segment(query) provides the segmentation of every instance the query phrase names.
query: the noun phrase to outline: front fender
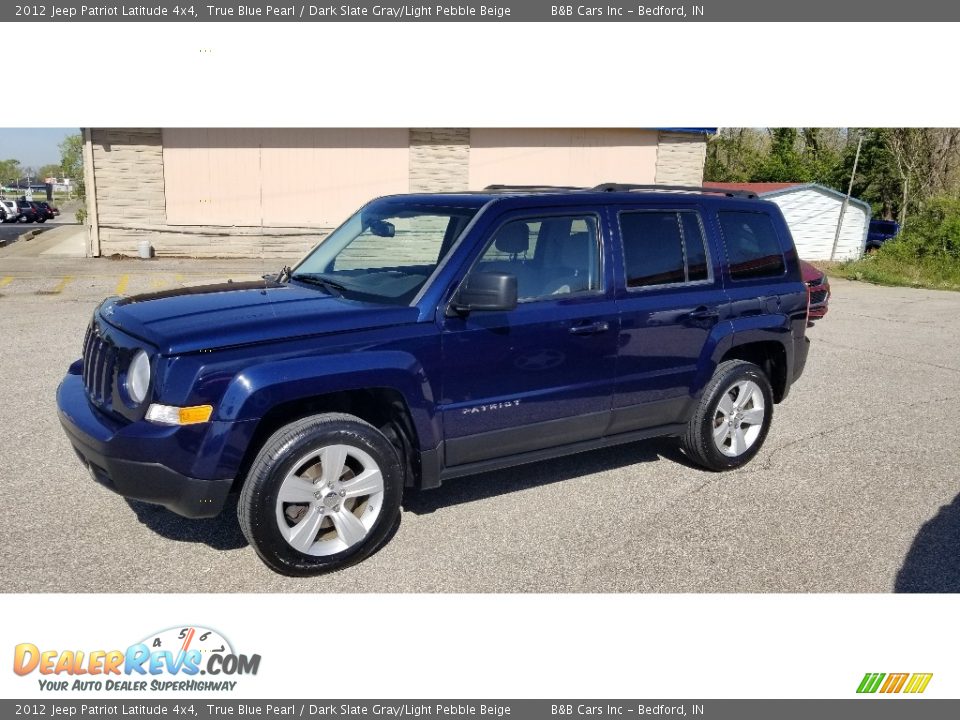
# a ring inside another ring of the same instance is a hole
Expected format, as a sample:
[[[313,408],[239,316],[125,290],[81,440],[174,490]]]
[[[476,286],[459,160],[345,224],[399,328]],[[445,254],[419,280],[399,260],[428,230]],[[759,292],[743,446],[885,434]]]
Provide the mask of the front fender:
[[[388,388],[398,392],[405,398],[422,449],[435,448],[442,438],[432,389],[423,365],[412,355],[399,351],[365,351],[361,353],[348,353],[286,359],[257,365],[238,373],[227,386],[218,407],[218,419],[230,422],[240,422],[262,418],[270,409],[281,404],[336,392],[377,388]]]

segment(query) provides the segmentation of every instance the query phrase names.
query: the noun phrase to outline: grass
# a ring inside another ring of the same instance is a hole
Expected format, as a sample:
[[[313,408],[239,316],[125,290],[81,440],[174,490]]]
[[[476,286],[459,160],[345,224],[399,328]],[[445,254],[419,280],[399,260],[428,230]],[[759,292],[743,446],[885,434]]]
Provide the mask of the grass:
[[[818,263],[823,271],[832,276],[882,285],[960,291],[960,260],[948,257],[926,258],[904,257],[894,252],[884,252],[885,247],[875,253],[865,256],[859,260],[836,263]]]

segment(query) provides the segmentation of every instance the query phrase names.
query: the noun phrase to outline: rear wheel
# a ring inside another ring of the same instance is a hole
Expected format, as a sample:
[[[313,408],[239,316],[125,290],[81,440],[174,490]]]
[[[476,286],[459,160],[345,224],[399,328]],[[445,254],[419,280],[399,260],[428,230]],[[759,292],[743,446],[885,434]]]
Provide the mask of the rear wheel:
[[[755,364],[739,360],[730,360],[720,364],[704,391],[697,409],[690,421],[681,442],[685,454],[694,462],[708,469],[719,471],[740,467],[750,461],[760,449],[768,432],[773,412],[773,395],[769,380],[764,372]]]
[[[267,440],[251,467],[241,493],[238,509],[240,525],[245,536],[264,562],[278,573],[297,576],[317,575],[360,561],[377,549],[391,530],[399,513],[403,486],[403,473],[397,452],[384,435],[372,426],[353,416],[341,414],[324,414],[306,418],[283,427]]]

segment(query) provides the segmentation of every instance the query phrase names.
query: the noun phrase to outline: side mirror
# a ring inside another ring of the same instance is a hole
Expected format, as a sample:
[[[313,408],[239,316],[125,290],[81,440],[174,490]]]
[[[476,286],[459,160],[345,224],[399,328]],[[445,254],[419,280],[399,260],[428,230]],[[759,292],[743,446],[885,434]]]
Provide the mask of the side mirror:
[[[517,280],[515,275],[497,272],[474,272],[469,276],[451,305],[451,309],[458,314],[464,314],[474,311],[508,311],[516,308],[518,299]]]

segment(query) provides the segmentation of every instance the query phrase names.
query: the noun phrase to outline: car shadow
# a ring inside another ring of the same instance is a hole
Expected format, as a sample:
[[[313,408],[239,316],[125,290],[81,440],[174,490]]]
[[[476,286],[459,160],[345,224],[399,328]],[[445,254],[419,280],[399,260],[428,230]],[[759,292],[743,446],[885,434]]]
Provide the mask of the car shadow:
[[[223,510],[219,516],[206,519],[190,519],[182,517],[161,506],[134,500],[126,499],[127,503],[137,516],[138,520],[152,531],[164,538],[182,542],[198,542],[218,550],[232,550],[244,548],[249,544],[240,529],[236,511],[240,493],[231,493],[227,498]],[[374,555],[384,546],[390,542],[399,529],[401,522],[399,514],[384,539],[370,555]]]
[[[960,593],[960,494],[948,505],[942,506],[937,514],[923,525],[914,540],[896,577],[894,591],[902,593]]]
[[[161,506],[134,500],[127,499],[127,503],[134,512],[141,523],[160,536],[176,541],[202,543],[219,550],[232,550],[244,547],[248,544],[239,526],[236,510],[239,494],[231,493],[228,497],[221,513],[217,517],[205,519],[190,519],[182,517]]]
[[[440,487],[427,491],[406,491],[402,509],[417,514],[429,514],[441,508],[473,502],[497,496],[611,470],[620,467],[663,459],[691,466],[675,442],[660,438],[611,447],[449,480]]]
[[[439,488],[428,491],[405,491],[402,510],[420,514],[429,514],[441,508],[467,503],[631,465],[663,459],[690,467],[694,467],[680,450],[676,443],[668,439],[660,438],[615,446],[451,480]],[[177,541],[202,543],[217,550],[234,550],[248,546],[239,525],[236,512],[239,493],[230,493],[222,511],[217,517],[205,519],[190,519],[182,517],[161,506],[130,499],[125,500],[141,523],[161,537]],[[401,520],[399,516],[384,541],[378,548],[388,543],[398,530]]]

